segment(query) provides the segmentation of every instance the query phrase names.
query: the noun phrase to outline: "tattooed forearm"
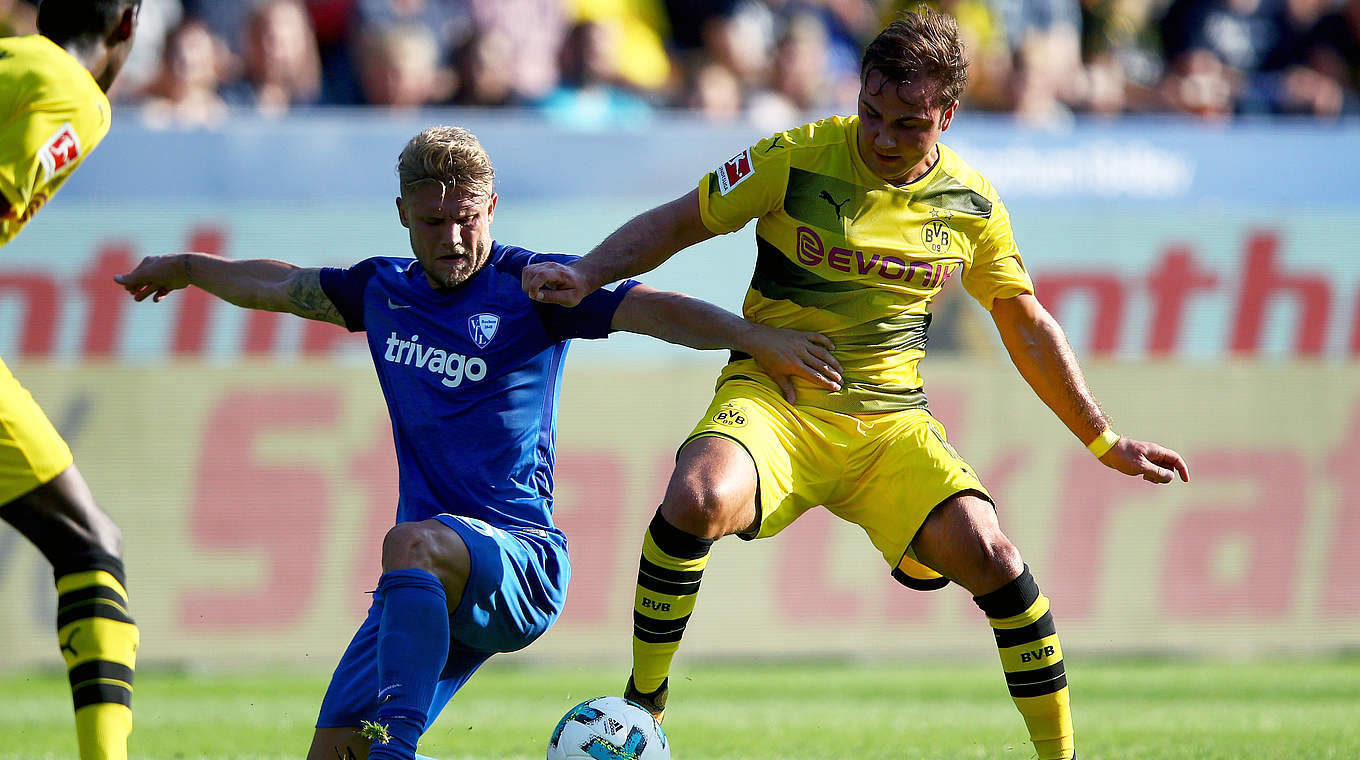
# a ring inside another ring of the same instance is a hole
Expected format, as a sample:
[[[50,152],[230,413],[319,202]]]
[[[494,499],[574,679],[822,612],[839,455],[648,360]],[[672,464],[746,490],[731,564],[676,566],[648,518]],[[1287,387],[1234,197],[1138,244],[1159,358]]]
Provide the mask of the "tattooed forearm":
[[[299,271],[293,279],[288,292],[290,311],[302,317],[344,325],[344,319],[320,285],[320,269],[304,269]]]

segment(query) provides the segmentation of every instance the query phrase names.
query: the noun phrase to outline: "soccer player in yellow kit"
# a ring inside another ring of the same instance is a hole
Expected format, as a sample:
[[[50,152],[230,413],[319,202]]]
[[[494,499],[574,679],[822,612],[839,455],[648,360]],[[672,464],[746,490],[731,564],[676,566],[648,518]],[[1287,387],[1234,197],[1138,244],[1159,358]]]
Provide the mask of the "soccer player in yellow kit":
[[[0,516],[33,542],[53,566],[58,594],[57,639],[69,672],[81,760],[123,760],[131,727],[131,687],[139,631],[129,614],[119,528],[94,500],[66,444],[30,394],[0,360]],[[106,94],[131,50],[141,0],[44,0],[38,10],[38,35],[0,39],[0,245],[9,242],[62,185],[110,129],[111,109]]]
[[[743,308],[748,320],[820,333],[831,339],[842,372],[828,364],[823,378],[834,392],[806,383],[774,382],[746,357],[735,356],[722,372],[712,406],[683,446],[662,504],[644,537],[635,605],[632,673],[624,693],[660,717],[666,702],[669,667],[694,605],[711,543],[724,535],[772,537],[813,505],[862,526],[895,578],[911,588],[934,589],[953,581],[969,591],[993,629],[1007,683],[1040,760],[1073,759],[1075,746],[1062,651],[1047,600],[998,522],[993,500],[970,465],[947,443],[942,425],[929,414],[917,366],[924,353],[929,303],[954,276],[990,312],[1016,367],[1054,413],[1107,467],[1157,483],[1189,478],[1185,462],[1174,450],[1117,435],[1092,395],[1060,327],[1037,300],[1012,236],[1008,213],[990,183],[938,141],[955,116],[968,71],[955,20],[926,8],[902,16],[871,41],[863,57],[858,116],[826,119],[761,140],[705,177],[696,190],[634,218],[573,265],[539,264],[524,269],[524,290],[544,302],[571,304],[603,284],[651,270],[683,248],[756,220],[757,262]]]

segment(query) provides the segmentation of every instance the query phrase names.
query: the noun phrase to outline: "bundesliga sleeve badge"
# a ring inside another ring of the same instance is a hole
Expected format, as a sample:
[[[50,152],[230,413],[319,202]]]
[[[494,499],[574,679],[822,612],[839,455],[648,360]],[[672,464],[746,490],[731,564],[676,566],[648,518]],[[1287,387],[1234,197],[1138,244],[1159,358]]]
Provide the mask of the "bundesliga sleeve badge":
[[[44,182],[48,181],[68,168],[81,157],[81,148],[79,137],[70,122],[65,122],[40,148],[38,158],[44,169]]]
[[[720,193],[725,196],[738,185],[754,174],[754,168],[751,157],[751,152],[748,148],[727,161],[716,172]]]

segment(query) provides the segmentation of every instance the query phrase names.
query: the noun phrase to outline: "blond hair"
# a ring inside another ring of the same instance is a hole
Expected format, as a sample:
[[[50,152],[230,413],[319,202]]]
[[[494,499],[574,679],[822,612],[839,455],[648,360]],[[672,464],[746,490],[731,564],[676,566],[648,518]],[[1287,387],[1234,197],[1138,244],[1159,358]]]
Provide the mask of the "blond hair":
[[[466,129],[455,126],[436,126],[424,130],[410,140],[401,153],[396,167],[403,196],[416,183],[426,180],[434,180],[444,185],[446,190],[454,189],[458,192],[479,196],[489,196],[493,190],[495,175],[488,155],[476,137]]]

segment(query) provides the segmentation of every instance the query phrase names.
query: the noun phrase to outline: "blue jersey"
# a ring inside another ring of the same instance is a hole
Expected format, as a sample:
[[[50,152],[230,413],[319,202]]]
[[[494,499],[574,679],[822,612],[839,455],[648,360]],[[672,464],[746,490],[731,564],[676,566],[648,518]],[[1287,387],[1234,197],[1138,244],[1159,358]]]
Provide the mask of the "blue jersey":
[[[556,530],[551,520],[556,409],[568,338],[606,338],[615,310],[635,281],[626,281],[613,290],[598,290],[573,308],[537,303],[521,290],[521,270],[529,263],[546,260],[569,262],[577,257],[533,252],[493,242],[488,264],[461,286],[448,292],[433,289],[416,259],[371,257],[348,269],[324,268],[319,281],[352,332],[365,331],[390,414],[399,469],[398,522],[422,520],[444,512],[481,519],[494,526]]]

